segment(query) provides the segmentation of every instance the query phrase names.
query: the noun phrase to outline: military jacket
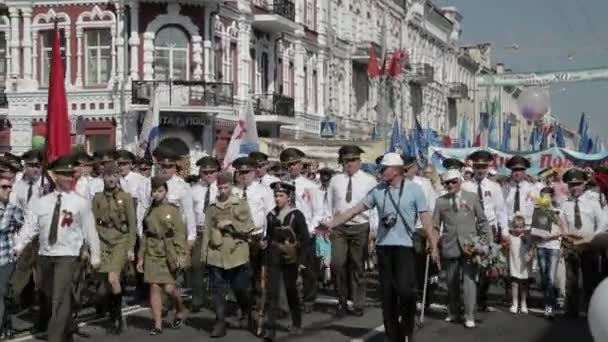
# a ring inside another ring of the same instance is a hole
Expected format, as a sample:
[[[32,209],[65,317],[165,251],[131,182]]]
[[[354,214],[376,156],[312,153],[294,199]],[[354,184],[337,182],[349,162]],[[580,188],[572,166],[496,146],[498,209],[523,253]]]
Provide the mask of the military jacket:
[[[249,262],[249,249],[248,238],[255,228],[251,213],[247,201],[232,194],[226,202],[217,202],[210,205],[207,210],[205,219],[201,258],[204,263],[225,269],[231,269]]]
[[[127,192],[117,189],[115,191],[109,192],[105,191],[96,193],[93,199],[92,207],[95,218],[98,234],[102,242],[111,246],[126,243],[130,251],[134,249],[136,238],[136,215],[132,197]]]
[[[166,259],[171,268],[185,268],[188,255],[188,250],[186,240],[186,227],[179,208],[169,203],[162,203],[150,207],[144,218],[143,226],[142,247],[139,251],[138,258]]]

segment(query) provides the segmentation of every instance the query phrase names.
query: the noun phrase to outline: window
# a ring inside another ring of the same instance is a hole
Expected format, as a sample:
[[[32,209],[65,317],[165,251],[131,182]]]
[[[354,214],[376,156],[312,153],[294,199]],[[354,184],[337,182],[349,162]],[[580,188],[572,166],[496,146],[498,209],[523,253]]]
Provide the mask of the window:
[[[53,30],[48,30],[40,33],[39,37],[40,43],[40,74],[40,86],[48,86],[49,79],[49,75],[52,52]],[[60,43],[61,49],[62,59],[64,66],[64,73],[65,71],[66,64],[65,51],[65,35],[63,29],[60,32]]]
[[[269,82],[269,57],[267,53],[263,52],[260,59],[259,64],[260,62],[261,84],[261,92],[265,94],[268,90]]]
[[[177,27],[170,26],[162,29],[157,33],[155,38],[154,71],[156,80],[189,80],[189,48],[188,39],[185,33]]]
[[[250,84],[250,92],[255,95],[256,91],[256,62],[257,58],[256,57],[256,50],[252,48],[251,50],[250,48],[250,60],[251,58],[250,65],[251,67],[249,80]]]
[[[4,84],[5,81],[7,76],[7,61],[6,56],[7,52],[6,39],[6,35],[4,32],[0,32],[0,84]]]
[[[87,152],[91,154],[96,151],[101,151],[108,148],[108,146],[113,146],[112,140],[110,135],[87,135],[85,139],[85,144]]]
[[[215,73],[215,77],[216,81],[221,82],[225,82],[224,68],[223,59],[223,47],[221,38],[216,36],[215,39],[215,47],[214,51],[215,55],[214,67]]]
[[[316,1],[314,0],[306,0],[305,15],[305,26],[309,29],[315,31],[316,29]]]
[[[112,48],[111,44],[112,40],[110,30],[108,29],[92,29],[86,31],[85,35],[86,57],[86,75],[85,84],[89,86],[102,85],[106,85],[110,79],[111,73],[112,58],[111,54]]]

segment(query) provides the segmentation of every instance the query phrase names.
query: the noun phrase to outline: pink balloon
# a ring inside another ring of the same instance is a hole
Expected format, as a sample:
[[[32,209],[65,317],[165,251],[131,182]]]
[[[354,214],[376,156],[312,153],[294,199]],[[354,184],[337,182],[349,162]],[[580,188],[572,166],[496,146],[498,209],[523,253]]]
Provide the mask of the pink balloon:
[[[523,117],[527,120],[532,121],[540,121],[548,111],[550,98],[547,90],[543,88],[533,87],[526,87],[518,97],[518,104]]]

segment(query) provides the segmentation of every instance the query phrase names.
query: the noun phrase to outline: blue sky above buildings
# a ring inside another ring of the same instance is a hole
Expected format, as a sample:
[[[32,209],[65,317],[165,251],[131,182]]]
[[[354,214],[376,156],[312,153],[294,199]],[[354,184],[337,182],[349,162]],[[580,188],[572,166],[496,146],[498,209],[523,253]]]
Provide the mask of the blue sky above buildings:
[[[604,19],[608,11],[608,0],[434,0],[438,6],[457,6],[464,18],[462,44],[490,42],[494,45],[495,61],[504,63],[515,72],[524,71],[562,70],[604,66],[608,67],[608,22]],[[594,132],[608,138],[608,96],[608,81],[578,83],[558,84],[552,86],[552,109],[562,123],[571,128],[576,129],[581,112],[586,112],[590,118]],[[512,45],[517,45],[520,49],[512,49]]]

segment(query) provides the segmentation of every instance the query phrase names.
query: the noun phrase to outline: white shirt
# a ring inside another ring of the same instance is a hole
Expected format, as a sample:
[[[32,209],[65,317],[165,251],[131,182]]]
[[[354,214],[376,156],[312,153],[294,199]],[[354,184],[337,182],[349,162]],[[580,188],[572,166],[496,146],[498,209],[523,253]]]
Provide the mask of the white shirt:
[[[42,176],[32,183],[32,194],[29,202],[27,198],[28,191],[30,186],[28,181],[22,178],[14,184],[13,193],[15,194],[14,199],[16,204],[26,213],[28,208],[29,204],[33,200],[41,197],[42,193],[42,188],[41,184]]]
[[[322,218],[323,213],[321,204],[319,198],[320,200],[319,186],[312,181],[301,175],[291,182],[296,186],[295,195],[295,200],[296,208],[302,212],[305,218],[308,227],[309,233],[314,234],[316,228],[319,224]]]
[[[98,175],[98,177],[93,178],[88,182],[88,186],[86,192],[86,196],[83,196],[90,201],[92,201],[96,193],[101,192],[103,191],[104,187],[104,182],[102,177]]]
[[[75,189],[76,192],[83,197],[88,198],[88,192],[89,183],[94,179],[93,177],[89,175],[90,176],[83,176],[79,177],[76,184]]]
[[[428,205],[429,211],[432,215],[438,195],[430,180],[424,177],[414,176],[412,180],[415,183],[421,186],[426,200]],[[422,223],[419,216],[418,216],[415,229],[422,229]]]
[[[138,236],[142,237],[143,227],[143,220],[147,211],[151,204],[152,199],[151,194],[151,179],[142,175],[143,178],[140,183],[137,189],[137,206],[136,210],[137,226],[137,230]]]
[[[524,217],[527,225],[531,225],[535,204],[535,202],[539,195],[538,187],[531,183],[526,181],[519,182],[519,205],[520,203],[519,211]],[[512,222],[514,215],[515,196],[517,191],[517,183],[514,182],[508,186],[505,190],[506,197],[505,197],[508,222]]]
[[[486,178],[481,181],[482,194],[483,196],[483,203],[484,213],[490,226],[500,226],[501,232],[503,236],[507,236],[509,233],[508,219],[507,217],[505,201],[502,190],[499,184]],[[477,180],[473,178],[472,180],[463,183],[462,190],[476,194],[478,194],[478,185]]]
[[[276,182],[280,182],[280,179],[277,177],[269,174],[265,174],[260,180],[260,183],[266,186],[270,187],[270,185]]]
[[[351,178],[345,173],[337,174],[331,178],[328,188],[329,203],[331,207],[331,214],[338,215],[359,204],[377,184],[375,178],[359,169]],[[347,222],[345,222],[349,225],[369,223],[369,210],[357,215]],[[352,188],[351,194],[352,198],[350,202],[345,201],[349,182],[349,178],[351,180]]]
[[[130,194],[133,198],[138,199],[140,194],[140,188],[142,187],[142,183],[145,182],[146,178],[140,174],[131,171],[125,176],[120,178],[120,185],[122,189]]]
[[[22,179],[23,175],[23,173],[24,172],[20,171],[16,173],[15,178],[15,182],[17,182]]]
[[[168,189],[167,198],[168,202],[173,204],[179,207],[182,213],[187,229],[187,241],[195,241],[197,234],[193,206],[192,194],[190,185],[183,179],[177,175],[173,175],[167,182]]]
[[[197,226],[203,226],[205,222],[205,197],[208,191],[210,191],[209,198],[208,207],[212,204],[216,203],[218,194],[217,182],[215,180],[210,186],[200,181],[195,184],[191,187],[193,203],[193,208],[195,220]],[[233,188],[232,193],[237,196],[241,198],[241,194],[237,188]]]
[[[39,254],[45,256],[79,256],[82,245],[85,241],[90,249],[91,264],[100,264],[100,243],[95,224],[95,219],[89,201],[72,191],[68,193],[60,193],[56,191],[33,201],[26,216],[24,224],[15,239],[15,249],[20,252],[34,237],[38,236],[39,244]],[[51,223],[58,194],[61,194],[61,205],[57,240],[54,245],[49,245],[49,236]],[[65,222],[66,216],[71,214],[72,223]]]
[[[247,197],[246,199],[250,209],[255,227],[253,234],[265,234],[266,228],[266,218],[268,213],[274,209],[275,205],[273,192],[269,187],[255,181],[247,187]],[[238,188],[234,188],[233,193],[235,193],[241,198],[243,198],[244,189]]]
[[[579,198],[579,205],[581,221],[582,226],[581,226],[580,230],[575,227],[575,198],[570,198],[562,203],[561,210],[562,219],[565,225],[566,232],[579,232],[585,234],[595,234],[606,229],[605,217],[598,201],[597,201],[591,196],[583,194]]]

